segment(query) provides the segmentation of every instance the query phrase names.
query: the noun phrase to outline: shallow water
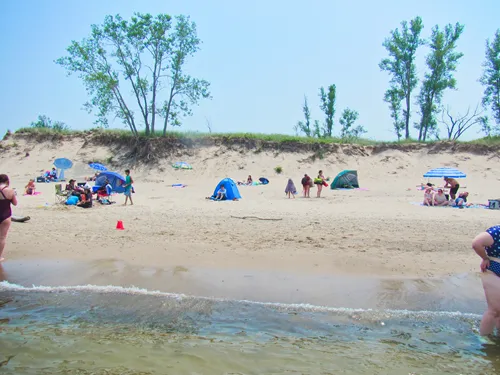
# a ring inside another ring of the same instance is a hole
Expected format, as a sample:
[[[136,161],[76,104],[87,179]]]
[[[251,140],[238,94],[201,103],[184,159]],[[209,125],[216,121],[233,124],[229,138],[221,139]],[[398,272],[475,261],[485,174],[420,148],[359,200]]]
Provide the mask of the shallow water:
[[[0,282],[0,301],[6,302],[0,309],[0,373],[9,374],[347,374],[495,374],[500,372],[500,345],[477,336],[480,314],[484,307],[481,296],[477,296],[477,278],[466,276],[437,280],[380,280],[358,284],[322,277],[322,284],[338,286],[327,296],[321,287],[308,289],[307,280],[295,277],[283,282],[290,287],[285,293],[263,293],[257,280],[271,277],[247,272],[239,276],[223,274],[225,282],[231,280],[232,288],[213,289],[216,281],[207,282],[216,297],[198,297],[131,287],[82,285],[35,287],[29,283],[30,277],[13,272],[16,267],[11,267],[6,281]],[[38,274],[30,278],[48,286],[52,278]],[[260,300],[250,301],[233,298],[237,293],[244,297],[260,295]],[[321,295],[327,303],[320,305],[310,304],[311,300],[320,300]],[[145,276],[134,280],[138,284],[147,284]],[[301,284],[303,292],[290,293]],[[278,296],[287,301],[269,302]],[[109,274],[104,280],[115,281]],[[230,295],[235,285],[239,291]],[[251,292],[245,286],[256,286]],[[193,276],[188,288],[193,288]]]

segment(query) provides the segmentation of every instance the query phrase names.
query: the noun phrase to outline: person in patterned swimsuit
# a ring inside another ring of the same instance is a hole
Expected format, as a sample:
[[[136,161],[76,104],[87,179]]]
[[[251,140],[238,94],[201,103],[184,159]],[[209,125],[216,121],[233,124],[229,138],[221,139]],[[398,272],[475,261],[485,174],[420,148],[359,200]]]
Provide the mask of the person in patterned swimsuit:
[[[475,237],[473,241],[472,246],[475,251],[482,259],[480,267],[482,274],[482,282],[485,294],[487,305],[487,309],[483,316],[480,326],[480,335],[491,335],[496,325],[499,334],[500,332],[500,225],[489,228]]]

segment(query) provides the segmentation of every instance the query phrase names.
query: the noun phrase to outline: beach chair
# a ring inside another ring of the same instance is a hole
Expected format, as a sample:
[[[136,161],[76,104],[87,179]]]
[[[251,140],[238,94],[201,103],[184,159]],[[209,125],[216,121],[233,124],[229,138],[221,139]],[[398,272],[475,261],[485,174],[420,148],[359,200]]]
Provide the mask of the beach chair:
[[[68,197],[70,192],[68,191],[63,191],[62,188],[62,184],[56,184],[55,187],[55,203],[64,204],[66,201]]]

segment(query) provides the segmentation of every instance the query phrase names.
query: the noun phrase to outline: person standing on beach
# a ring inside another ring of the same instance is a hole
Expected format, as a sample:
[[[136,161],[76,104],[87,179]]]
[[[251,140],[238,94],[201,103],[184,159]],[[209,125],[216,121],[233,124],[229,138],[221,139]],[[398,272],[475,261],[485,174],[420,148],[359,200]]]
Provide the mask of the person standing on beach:
[[[314,182],[317,186],[317,198],[320,198],[322,189],[325,182],[325,178],[322,170],[319,170],[318,175],[318,176],[314,181]]]
[[[483,316],[480,326],[480,334],[484,336],[492,334],[495,327],[500,328],[500,224],[489,228],[485,231],[476,236],[472,243],[472,248],[482,259],[480,267],[482,273],[481,277],[487,304],[487,309]]]
[[[126,182],[124,186],[125,190],[124,194],[126,198],[125,201],[124,205],[126,206],[129,199],[130,201],[130,205],[133,205],[133,202],[131,194],[132,194],[132,185],[134,182],[131,176],[130,175],[130,171],[128,168],[126,171],[125,169],[126,179],[125,177]]]
[[[455,200],[456,199],[456,195],[460,186],[458,182],[455,179],[447,177],[444,177],[444,179],[446,183],[444,186],[444,188],[450,188],[450,196],[452,200]]]
[[[12,212],[11,205],[17,206],[18,203],[16,194],[14,190],[9,187],[10,183],[8,176],[4,174],[0,174],[0,262],[6,260],[2,257],[6,244],[6,240],[9,229],[10,229]]]
[[[310,198],[310,189],[312,180],[311,179],[307,174],[305,174],[301,181],[301,183],[303,187],[304,198]]]

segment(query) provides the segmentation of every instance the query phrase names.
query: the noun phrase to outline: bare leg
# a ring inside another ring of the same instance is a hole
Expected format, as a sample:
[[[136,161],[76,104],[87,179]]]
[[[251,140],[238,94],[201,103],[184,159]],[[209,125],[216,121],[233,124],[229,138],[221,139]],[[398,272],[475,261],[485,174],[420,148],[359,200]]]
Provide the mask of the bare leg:
[[[480,326],[480,334],[484,336],[492,334],[499,321],[500,315],[500,277],[488,270],[487,272],[482,274],[482,281],[488,307],[483,316]]]
[[[323,186],[319,184],[317,186],[317,198],[320,198],[321,193],[322,189]]]
[[[0,261],[1,263],[4,259],[2,255],[6,245],[6,242],[7,234],[9,230],[11,223],[11,219],[9,218],[0,223]]]

